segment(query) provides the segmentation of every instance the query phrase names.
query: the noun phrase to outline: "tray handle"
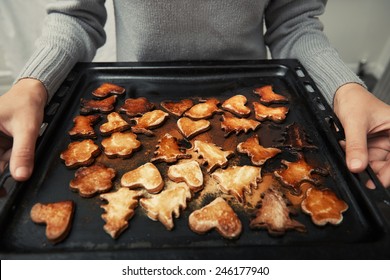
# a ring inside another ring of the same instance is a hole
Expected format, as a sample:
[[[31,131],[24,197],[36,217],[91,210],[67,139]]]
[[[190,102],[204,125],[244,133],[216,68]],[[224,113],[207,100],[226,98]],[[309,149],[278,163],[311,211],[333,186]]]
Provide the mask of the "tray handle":
[[[390,195],[389,191],[385,188],[378,178],[375,173],[369,164],[364,171],[359,174],[356,174],[356,178],[360,183],[362,187],[360,190],[363,194],[366,199],[366,203],[370,205],[369,209],[376,209],[373,214],[376,216],[378,221],[387,223],[387,226],[381,227],[390,230]],[[337,117],[333,116],[326,117],[326,121],[330,128],[334,136],[337,141],[345,141],[345,137],[344,130],[342,126]],[[372,180],[376,188],[374,190],[368,189],[365,185],[365,180],[369,180],[368,179]],[[340,148],[344,153],[344,150],[340,144]],[[384,219],[377,218],[382,216]]]
[[[9,166],[7,163],[4,170],[0,175],[0,189],[4,188],[4,185],[8,178],[11,177],[10,168],[9,170]]]
[[[0,173],[0,227],[2,227],[4,222],[5,222],[9,215],[9,211],[12,209],[13,203],[18,194],[20,190],[19,182],[13,180],[9,169],[8,163],[5,169],[1,175]]]

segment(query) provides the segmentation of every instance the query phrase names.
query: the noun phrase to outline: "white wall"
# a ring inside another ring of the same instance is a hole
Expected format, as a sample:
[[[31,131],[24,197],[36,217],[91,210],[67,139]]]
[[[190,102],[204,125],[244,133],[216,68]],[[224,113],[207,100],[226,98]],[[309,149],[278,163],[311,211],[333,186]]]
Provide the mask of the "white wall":
[[[31,54],[33,50],[35,40],[40,34],[43,23],[43,19],[46,14],[45,7],[49,2],[53,2],[53,0],[35,0],[31,1],[21,0],[0,0],[0,90],[0,94],[4,93],[10,86],[21,70]],[[113,17],[113,9],[112,0],[107,0],[106,4],[108,11],[108,17],[106,25],[107,33],[107,43],[96,53],[95,61],[115,61],[116,55],[115,48],[115,29]]]
[[[367,69],[380,77],[390,57],[390,4],[390,0],[329,0],[326,12],[321,18],[325,26],[325,31],[332,43],[338,50],[342,58],[355,71],[360,60],[365,58],[368,62]],[[32,51],[35,39],[39,36],[43,18],[45,13],[44,6],[52,0],[36,0],[32,1],[20,0],[0,0],[0,94],[3,93],[20,70]],[[108,40],[105,46],[98,51],[95,61],[115,61],[115,30],[113,18],[112,0],[107,0],[109,16],[106,28],[108,36]]]
[[[332,44],[339,52],[342,58],[352,69],[356,69],[360,60],[364,59],[367,60],[367,70],[373,73],[377,78],[381,76],[390,58],[390,0],[329,0],[325,14],[321,18],[325,28],[325,32],[329,38]]]

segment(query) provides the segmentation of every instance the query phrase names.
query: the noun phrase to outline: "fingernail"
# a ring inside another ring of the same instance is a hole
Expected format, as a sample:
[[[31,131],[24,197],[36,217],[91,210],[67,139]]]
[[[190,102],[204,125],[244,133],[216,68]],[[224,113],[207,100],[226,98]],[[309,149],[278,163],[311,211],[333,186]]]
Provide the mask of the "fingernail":
[[[352,159],[350,162],[350,167],[353,169],[359,169],[362,165],[362,161],[358,159]]]
[[[26,167],[18,167],[15,171],[15,175],[17,178],[24,179],[28,178],[29,174],[29,169]]]
[[[375,184],[370,180],[366,183],[366,187],[369,189],[373,189],[372,190],[376,188]]]

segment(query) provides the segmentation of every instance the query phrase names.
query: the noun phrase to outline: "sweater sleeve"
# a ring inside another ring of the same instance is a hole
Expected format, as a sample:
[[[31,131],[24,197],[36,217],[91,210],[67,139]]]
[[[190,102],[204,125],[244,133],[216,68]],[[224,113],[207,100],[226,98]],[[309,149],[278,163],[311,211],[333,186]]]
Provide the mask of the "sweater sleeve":
[[[19,75],[17,80],[25,78],[34,78],[40,80],[45,86],[48,92],[50,99],[77,62],[82,61],[91,61],[95,55],[97,49],[104,44],[106,38],[104,28],[107,16],[104,4],[105,0],[80,0],[78,1],[57,1],[47,6],[47,15],[41,36],[36,40],[36,47],[32,55]]]
[[[269,46],[271,54],[273,58],[297,58],[307,70],[325,97],[329,104],[333,103],[334,95],[338,88],[345,84],[354,82],[364,86],[364,84],[351,69],[350,70],[340,58],[336,50],[330,44],[326,36],[323,32],[323,26],[318,18],[324,11],[327,0],[280,0],[276,1],[270,1],[265,14],[265,20],[267,29],[265,37],[266,44]]]

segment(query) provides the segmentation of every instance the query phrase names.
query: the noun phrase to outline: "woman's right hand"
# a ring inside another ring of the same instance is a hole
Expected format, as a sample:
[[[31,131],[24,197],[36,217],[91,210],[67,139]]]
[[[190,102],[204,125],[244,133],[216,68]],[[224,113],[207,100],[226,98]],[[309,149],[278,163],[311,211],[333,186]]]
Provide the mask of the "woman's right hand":
[[[13,178],[18,181],[25,181],[31,176],[34,166],[35,146],[43,119],[44,110],[47,100],[47,93],[46,89],[42,83],[35,79],[26,78],[20,80],[7,92],[0,96],[0,173],[9,161],[10,172]]]

